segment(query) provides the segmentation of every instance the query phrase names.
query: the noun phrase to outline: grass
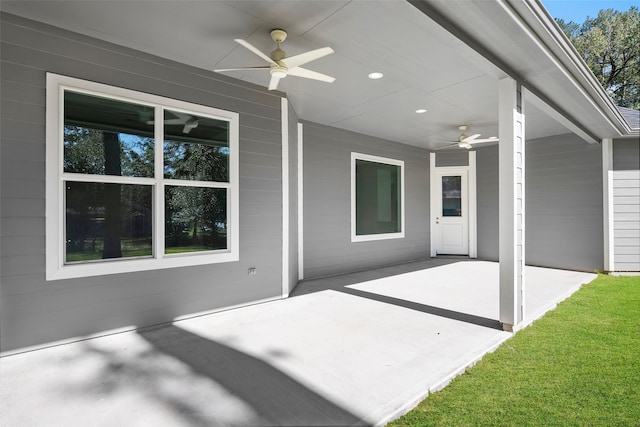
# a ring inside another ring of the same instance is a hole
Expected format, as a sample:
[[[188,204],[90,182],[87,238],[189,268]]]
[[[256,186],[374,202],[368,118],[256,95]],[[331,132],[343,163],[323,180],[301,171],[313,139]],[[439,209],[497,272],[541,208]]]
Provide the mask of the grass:
[[[393,422],[388,426],[640,426],[640,277],[601,276],[584,287],[544,317],[520,332],[453,381],[443,390],[432,394],[411,412]]]

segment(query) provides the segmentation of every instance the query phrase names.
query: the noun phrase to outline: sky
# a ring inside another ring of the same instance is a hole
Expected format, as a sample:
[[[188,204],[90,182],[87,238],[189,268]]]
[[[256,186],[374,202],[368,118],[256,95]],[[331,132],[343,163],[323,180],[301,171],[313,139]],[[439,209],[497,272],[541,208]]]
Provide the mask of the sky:
[[[628,11],[631,6],[635,6],[640,7],[640,0],[542,0],[542,2],[553,18],[560,18],[566,21],[573,21],[580,24],[584,22],[587,17],[595,18],[601,9],[612,9],[622,11]]]

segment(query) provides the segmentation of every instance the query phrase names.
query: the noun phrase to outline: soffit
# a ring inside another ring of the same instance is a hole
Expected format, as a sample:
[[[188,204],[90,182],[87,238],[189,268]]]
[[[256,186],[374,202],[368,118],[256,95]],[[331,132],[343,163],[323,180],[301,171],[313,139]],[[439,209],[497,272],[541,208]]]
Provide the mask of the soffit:
[[[597,139],[609,138],[625,131],[624,121],[610,99],[561,31],[549,30],[556,25],[551,17],[538,0],[511,2],[504,0],[471,2],[462,0],[415,1],[418,6],[424,6],[446,17],[472,40],[476,48],[487,49],[510,70],[505,70],[544,99],[552,101],[557,109]]]

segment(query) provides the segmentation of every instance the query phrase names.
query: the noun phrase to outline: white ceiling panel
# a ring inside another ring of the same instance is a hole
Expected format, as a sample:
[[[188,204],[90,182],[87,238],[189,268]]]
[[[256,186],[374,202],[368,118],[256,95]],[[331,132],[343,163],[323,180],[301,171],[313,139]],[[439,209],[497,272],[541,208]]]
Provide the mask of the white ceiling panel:
[[[248,36],[262,26],[262,21],[252,16],[217,2],[192,1],[26,1],[2,2],[3,10],[76,32],[180,62],[211,70],[217,61],[228,53],[233,38]]]
[[[350,0],[340,0],[306,1],[299,2],[288,0],[283,1],[277,0],[271,0],[267,1],[261,0],[233,0],[224,2],[225,4],[263,21],[268,25],[270,30],[277,28],[283,29],[291,33],[303,35],[347,4]]]
[[[368,114],[379,114],[383,111],[382,120],[398,122],[411,127],[416,126],[422,131],[427,131],[431,133],[438,133],[451,128],[451,120],[454,116],[463,122],[480,120],[480,116],[438,99],[425,92],[411,88],[400,91],[359,106],[356,111]],[[414,111],[421,108],[426,109],[426,113],[418,114]]]
[[[442,101],[460,106],[464,111],[471,112],[487,121],[493,121],[497,120],[498,110],[498,81],[490,76],[483,75],[478,77],[451,85],[442,88],[431,92],[433,96]]]
[[[207,70],[267,65],[261,58],[234,42],[235,37],[245,39],[268,55],[276,47],[269,33],[275,27],[286,29],[288,36],[282,47],[290,56],[324,46],[331,46],[336,53],[311,62],[303,67],[337,78],[332,84],[290,76],[281,81],[278,90],[285,92],[301,119],[429,148],[436,146],[435,140],[458,138],[457,125],[470,125],[470,132],[491,136],[497,132],[497,81],[504,73],[404,0],[279,0],[137,1],[1,1],[4,11]],[[567,132],[564,128],[540,111],[533,110],[532,117],[527,119],[527,134],[535,137]],[[492,8],[473,2],[448,2],[436,2],[442,9],[459,10],[458,18],[463,22],[470,21],[474,12],[486,14]],[[249,72],[225,72],[230,76],[263,86],[269,85],[270,73],[265,70]],[[492,38],[505,33],[501,29],[489,28],[479,37]],[[375,70],[386,74],[382,80],[370,80],[366,76]],[[415,114],[417,108],[428,109],[426,114]]]

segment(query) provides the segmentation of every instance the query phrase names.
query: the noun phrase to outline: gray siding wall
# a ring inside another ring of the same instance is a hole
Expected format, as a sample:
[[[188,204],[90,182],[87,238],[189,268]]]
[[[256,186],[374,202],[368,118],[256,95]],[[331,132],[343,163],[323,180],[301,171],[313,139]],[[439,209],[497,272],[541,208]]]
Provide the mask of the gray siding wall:
[[[305,279],[425,258],[429,257],[429,176],[428,151],[421,149],[385,140],[304,121],[303,131],[304,135],[304,245]],[[405,161],[405,238],[367,242],[352,243],[350,225],[351,151]]]
[[[281,295],[282,259],[280,249],[282,240],[281,131],[280,97],[262,88],[210,72],[194,68],[2,13],[1,42],[1,85],[2,90],[1,133],[1,282],[0,321],[2,351],[128,326],[143,326],[171,320],[177,316],[275,297]],[[238,112],[240,117],[240,262],[45,282],[45,72],[51,72]],[[248,276],[248,267],[257,267],[257,275]]]
[[[614,269],[618,271],[640,271],[640,170],[618,170],[613,172],[614,248]]]
[[[601,146],[587,144],[575,135],[568,134],[541,139],[526,141],[526,264],[580,270],[603,269],[603,238]],[[477,149],[478,245],[478,254],[481,259],[498,260],[498,151],[496,146]]]
[[[436,167],[459,166],[468,166],[469,162],[469,155],[467,150],[442,151],[436,151]]]
[[[526,260],[528,264],[580,270],[602,269],[604,264],[603,233],[602,166],[601,146],[597,144],[588,144],[572,133],[538,140],[527,141],[526,149]]]
[[[494,146],[484,147],[476,150],[476,181],[477,203],[477,251],[479,259],[490,260],[498,260],[499,248],[498,230],[499,226],[498,215],[498,207],[499,203],[498,192],[498,145]]]
[[[637,139],[631,139],[621,140],[614,140],[613,147],[613,170],[640,170],[640,141]]]
[[[298,117],[290,102],[289,104],[288,115],[288,128],[289,144],[288,148],[289,156],[289,251],[289,290],[292,291],[297,284],[298,280],[298,183]]]

